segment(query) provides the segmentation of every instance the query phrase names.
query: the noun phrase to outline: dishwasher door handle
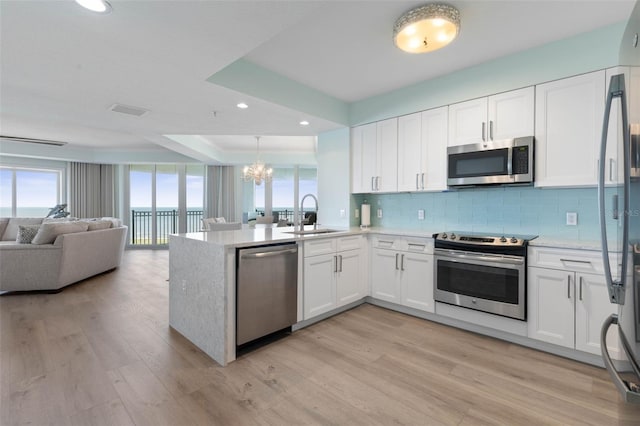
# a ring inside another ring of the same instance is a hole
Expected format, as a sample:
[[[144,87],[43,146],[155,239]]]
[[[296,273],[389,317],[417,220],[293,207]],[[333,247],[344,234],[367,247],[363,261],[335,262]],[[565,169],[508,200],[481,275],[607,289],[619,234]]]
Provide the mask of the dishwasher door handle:
[[[264,252],[252,253],[243,253],[240,258],[262,258],[282,255],[283,254],[293,253],[297,253],[297,248],[292,248],[294,249],[281,250]]]

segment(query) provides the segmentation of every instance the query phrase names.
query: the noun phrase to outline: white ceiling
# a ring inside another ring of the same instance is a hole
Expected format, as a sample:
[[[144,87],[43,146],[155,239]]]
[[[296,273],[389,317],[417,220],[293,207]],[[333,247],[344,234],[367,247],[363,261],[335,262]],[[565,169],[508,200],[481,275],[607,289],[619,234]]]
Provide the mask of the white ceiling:
[[[49,1],[0,1],[0,134],[5,135],[66,141],[75,149],[170,150],[175,142],[163,135],[199,135],[212,149],[225,152],[255,152],[254,134],[273,136],[262,143],[263,150],[299,150],[311,152],[315,151],[314,135],[343,125],[205,81],[209,77],[241,58],[321,92],[347,104],[529,48],[627,19],[633,7],[634,0],[449,1],[461,10],[461,36],[448,48],[426,55],[408,55],[394,48],[390,34],[395,20],[402,13],[424,1],[187,1],[139,1],[111,0],[113,13],[101,16],[80,8],[73,0]],[[150,110],[141,117],[126,116],[108,110],[115,102]],[[244,111],[235,107],[241,100],[251,105]],[[312,125],[303,128],[298,121],[308,119]]]

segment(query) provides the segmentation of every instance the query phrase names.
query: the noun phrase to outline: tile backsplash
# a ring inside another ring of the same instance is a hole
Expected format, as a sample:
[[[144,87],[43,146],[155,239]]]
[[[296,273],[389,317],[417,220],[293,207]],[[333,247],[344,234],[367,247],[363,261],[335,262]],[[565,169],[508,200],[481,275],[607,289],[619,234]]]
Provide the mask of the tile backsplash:
[[[438,232],[448,230],[483,232],[503,234],[533,234],[551,238],[582,240],[599,240],[600,234],[597,188],[542,189],[523,186],[506,186],[502,187],[478,187],[435,193],[356,194],[351,197],[356,209],[366,200],[371,206],[371,218],[372,226],[379,227],[422,230]],[[613,236],[619,225],[619,221],[608,219],[607,225],[608,233]],[[567,225],[566,212],[577,212],[577,225]],[[424,220],[418,220],[418,210],[424,210]],[[352,215],[352,225],[359,225],[360,221]],[[377,209],[382,209],[382,218],[377,218]],[[611,194],[607,194],[607,201],[611,200]]]

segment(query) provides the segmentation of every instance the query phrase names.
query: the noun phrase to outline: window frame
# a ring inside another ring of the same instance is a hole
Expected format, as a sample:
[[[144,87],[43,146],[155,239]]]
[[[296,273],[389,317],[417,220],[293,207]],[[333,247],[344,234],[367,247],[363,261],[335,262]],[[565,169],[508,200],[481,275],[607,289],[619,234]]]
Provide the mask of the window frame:
[[[66,167],[44,166],[40,167],[36,166],[24,165],[0,164],[0,170],[9,170],[11,173],[11,217],[16,217],[18,207],[17,204],[17,182],[16,175],[19,171],[24,172],[49,173],[53,173],[57,175],[56,184],[56,204],[66,203],[66,191],[62,191],[66,186]]]

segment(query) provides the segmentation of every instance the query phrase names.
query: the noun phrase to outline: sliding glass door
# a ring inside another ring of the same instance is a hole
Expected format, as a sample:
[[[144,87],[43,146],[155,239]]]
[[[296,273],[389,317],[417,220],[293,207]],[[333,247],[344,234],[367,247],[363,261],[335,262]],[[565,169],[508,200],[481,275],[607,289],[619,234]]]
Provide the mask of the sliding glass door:
[[[130,235],[129,242],[130,246],[160,246],[168,244],[169,235],[173,233],[193,232],[200,229],[203,211],[204,189],[204,165],[164,165],[130,165],[128,174],[129,190],[128,204],[130,213],[129,218]]]

